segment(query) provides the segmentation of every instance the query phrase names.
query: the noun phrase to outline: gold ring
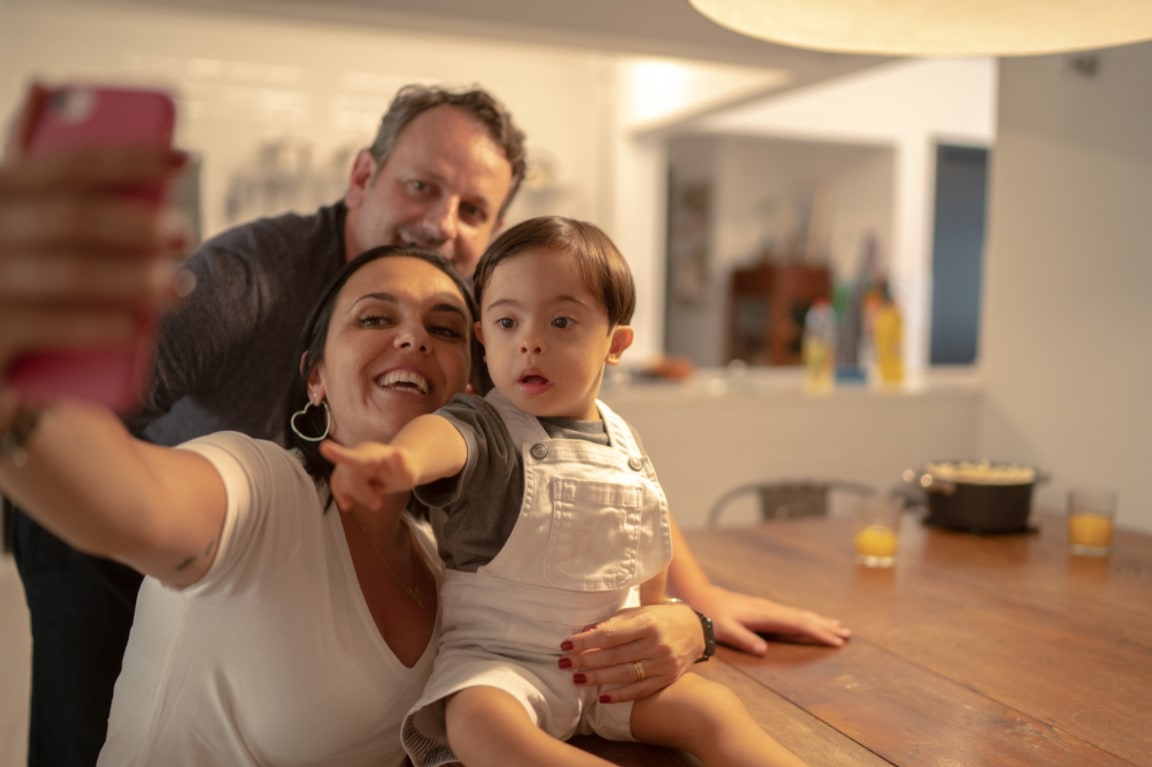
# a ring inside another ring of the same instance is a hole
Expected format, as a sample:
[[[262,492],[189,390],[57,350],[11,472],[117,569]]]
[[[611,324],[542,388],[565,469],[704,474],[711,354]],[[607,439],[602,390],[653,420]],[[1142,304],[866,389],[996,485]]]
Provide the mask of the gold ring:
[[[636,682],[642,681],[646,676],[646,672],[642,661],[633,661],[632,664],[636,677]]]

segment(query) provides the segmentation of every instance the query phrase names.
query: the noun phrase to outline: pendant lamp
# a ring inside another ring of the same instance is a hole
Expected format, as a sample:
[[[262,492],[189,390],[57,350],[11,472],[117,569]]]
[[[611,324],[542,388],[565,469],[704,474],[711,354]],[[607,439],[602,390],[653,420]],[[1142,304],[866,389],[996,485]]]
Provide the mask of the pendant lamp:
[[[1026,56],[1095,49],[1152,40],[1152,0],[689,0],[698,12],[720,25],[746,35],[774,43],[829,52],[894,56]]]

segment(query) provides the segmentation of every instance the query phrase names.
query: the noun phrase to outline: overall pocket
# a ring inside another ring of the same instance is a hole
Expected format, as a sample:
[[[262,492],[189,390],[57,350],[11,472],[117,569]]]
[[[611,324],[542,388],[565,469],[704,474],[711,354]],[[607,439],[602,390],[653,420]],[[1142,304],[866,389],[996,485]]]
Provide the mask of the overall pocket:
[[[645,492],[642,483],[606,483],[582,478],[578,480],[556,477],[550,481],[550,497],[552,506],[551,527],[545,559],[545,569],[553,585],[574,590],[620,589],[630,586],[637,573],[642,514]]]

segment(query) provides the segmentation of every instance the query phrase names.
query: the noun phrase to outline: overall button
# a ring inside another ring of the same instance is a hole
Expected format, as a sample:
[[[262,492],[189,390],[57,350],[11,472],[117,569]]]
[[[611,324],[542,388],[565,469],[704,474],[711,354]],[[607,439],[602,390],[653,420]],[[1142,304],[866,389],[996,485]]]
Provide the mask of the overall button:
[[[643,467],[643,461],[641,458],[633,456],[628,459],[628,467],[635,471],[640,471]]]
[[[530,453],[535,459],[542,460],[547,456],[548,452],[547,447],[539,443],[535,443],[530,449]]]

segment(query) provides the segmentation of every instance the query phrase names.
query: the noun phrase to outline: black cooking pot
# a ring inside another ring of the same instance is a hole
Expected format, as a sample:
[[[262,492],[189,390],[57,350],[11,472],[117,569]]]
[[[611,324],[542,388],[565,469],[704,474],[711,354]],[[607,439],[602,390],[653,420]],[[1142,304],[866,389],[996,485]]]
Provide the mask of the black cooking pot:
[[[1029,520],[1034,485],[1049,479],[1048,473],[1037,468],[1010,463],[963,461],[933,461],[923,464],[918,470],[908,469],[903,472],[903,480],[924,490],[928,509],[924,522],[938,527],[977,534],[995,534],[1030,532]]]

